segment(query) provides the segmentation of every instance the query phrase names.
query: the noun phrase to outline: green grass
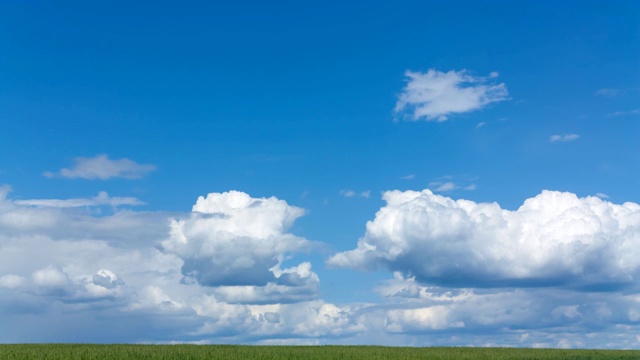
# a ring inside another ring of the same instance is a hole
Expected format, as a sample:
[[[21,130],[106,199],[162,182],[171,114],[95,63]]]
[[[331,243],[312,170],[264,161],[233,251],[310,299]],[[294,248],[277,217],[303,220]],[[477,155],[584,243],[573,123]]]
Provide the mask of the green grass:
[[[183,360],[210,359],[240,360],[255,359],[269,360],[274,359],[316,359],[320,360],[339,359],[363,359],[367,360],[394,359],[513,359],[640,359],[640,351],[612,350],[570,350],[503,348],[419,348],[364,346],[269,346],[203,345],[101,345],[79,344],[22,344],[18,345],[0,345],[0,359],[84,360],[93,359],[177,359]]]

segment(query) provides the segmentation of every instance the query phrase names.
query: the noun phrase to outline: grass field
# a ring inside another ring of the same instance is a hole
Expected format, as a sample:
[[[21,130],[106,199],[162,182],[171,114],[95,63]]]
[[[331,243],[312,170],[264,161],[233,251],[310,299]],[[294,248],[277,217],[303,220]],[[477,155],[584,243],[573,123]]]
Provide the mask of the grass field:
[[[422,348],[359,346],[251,346],[217,345],[208,346],[192,345],[100,345],[78,344],[67,345],[63,344],[22,344],[18,345],[0,345],[0,359],[45,359],[49,360],[96,359],[177,359],[183,360],[214,359],[244,360],[249,359],[316,359],[320,360],[337,359],[364,359],[368,360],[389,359],[518,359],[640,359],[640,351],[606,350],[566,350],[544,349],[482,348]]]

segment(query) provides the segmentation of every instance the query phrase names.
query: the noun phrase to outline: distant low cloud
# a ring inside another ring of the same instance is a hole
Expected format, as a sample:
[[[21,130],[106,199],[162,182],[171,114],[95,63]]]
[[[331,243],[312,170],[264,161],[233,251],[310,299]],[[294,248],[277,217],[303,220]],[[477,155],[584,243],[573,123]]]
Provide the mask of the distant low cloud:
[[[405,73],[408,79],[407,85],[400,94],[394,110],[396,114],[404,114],[414,121],[422,120],[431,121],[446,121],[450,115],[469,112],[481,109],[491,103],[508,100],[508,91],[505,83],[497,83],[492,80],[499,76],[498,72],[493,72],[487,77],[470,76],[466,70],[442,72],[431,68],[427,73],[409,71]]]
[[[135,197],[110,197],[107,192],[102,191],[96,197],[90,198],[58,199],[41,199],[17,200],[15,204],[42,207],[51,207],[66,208],[81,207],[104,206],[110,206],[115,207],[123,205],[136,206],[146,204]]]
[[[378,211],[374,220],[368,222],[366,233],[359,241],[356,249],[339,253],[329,259],[328,264],[333,266],[363,269],[387,268],[415,278],[419,283],[449,286],[499,287],[504,286],[567,286],[606,289],[635,285],[634,280],[640,276],[640,251],[640,205],[632,203],[617,205],[595,197],[579,198],[573,193],[546,191],[528,200],[516,211],[505,210],[495,203],[477,203],[466,200],[457,200],[434,194],[430,190],[404,191],[386,191],[383,196],[387,204]]]
[[[97,179],[103,180],[113,178],[138,179],[155,170],[156,166],[149,164],[139,164],[129,159],[125,158],[114,160],[110,159],[104,153],[91,158],[79,157],[74,159],[75,166],[72,168],[64,168],[57,172],[44,172],[45,177],[62,177],[66,178]]]
[[[581,137],[577,134],[557,135],[558,134],[554,135],[551,135],[549,139],[550,143],[559,142],[568,142],[573,141]]]

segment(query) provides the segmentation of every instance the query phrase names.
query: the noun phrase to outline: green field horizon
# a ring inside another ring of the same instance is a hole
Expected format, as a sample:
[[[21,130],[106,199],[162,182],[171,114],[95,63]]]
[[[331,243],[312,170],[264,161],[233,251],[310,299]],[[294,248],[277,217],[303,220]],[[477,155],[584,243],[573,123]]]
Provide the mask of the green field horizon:
[[[102,344],[2,344],[0,348],[0,359],[41,359],[51,360],[118,359],[190,359],[194,360],[205,359],[255,359],[264,360],[287,359],[316,359],[321,360],[344,359],[364,359],[368,360],[389,359],[403,359],[407,360],[428,359],[452,360],[457,359],[541,359],[640,359],[640,350],[560,349],[514,348],[438,347],[403,347],[324,345],[316,346],[285,346],[275,345],[265,346],[243,345],[160,345]]]

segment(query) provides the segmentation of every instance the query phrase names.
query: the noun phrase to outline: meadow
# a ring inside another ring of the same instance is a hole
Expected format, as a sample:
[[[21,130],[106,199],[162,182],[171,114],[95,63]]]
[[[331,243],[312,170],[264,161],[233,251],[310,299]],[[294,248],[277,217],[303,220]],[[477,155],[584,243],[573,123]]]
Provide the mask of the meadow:
[[[251,346],[229,345],[103,345],[81,344],[20,344],[18,345],[0,345],[0,359],[82,360],[87,359],[173,359],[188,360],[211,359],[241,360],[254,359],[268,360],[283,359],[316,359],[320,360],[341,359],[364,359],[368,360],[397,359],[409,360],[420,359],[444,359],[448,360],[459,359],[540,359],[640,359],[640,351],[624,350],[580,350],[501,348],[464,348],[442,347],[419,348],[366,346]]]

